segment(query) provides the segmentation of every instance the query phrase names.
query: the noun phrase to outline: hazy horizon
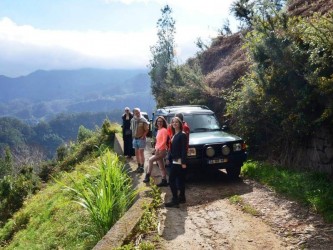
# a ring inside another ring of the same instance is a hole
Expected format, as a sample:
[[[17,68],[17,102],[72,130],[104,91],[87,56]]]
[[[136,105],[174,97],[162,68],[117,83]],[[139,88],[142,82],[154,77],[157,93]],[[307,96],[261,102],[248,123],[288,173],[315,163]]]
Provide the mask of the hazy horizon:
[[[37,70],[58,70],[88,68],[112,69],[117,68],[146,68],[151,57],[150,47],[157,42],[157,31],[156,24],[161,15],[161,8],[167,3],[173,10],[172,15],[176,22],[176,33],[175,37],[177,62],[185,63],[188,58],[194,57],[198,49],[195,44],[196,40],[200,37],[208,45],[217,34],[227,19],[231,20],[231,29],[236,29],[233,19],[229,12],[230,6],[234,0],[219,1],[213,0],[199,1],[181,0],[183,1],[171,0],[71,0],[44,1],[34,0],[26,1],[14,0],[1,0],[0,5],[0,75],[15,77],[26,75]]]

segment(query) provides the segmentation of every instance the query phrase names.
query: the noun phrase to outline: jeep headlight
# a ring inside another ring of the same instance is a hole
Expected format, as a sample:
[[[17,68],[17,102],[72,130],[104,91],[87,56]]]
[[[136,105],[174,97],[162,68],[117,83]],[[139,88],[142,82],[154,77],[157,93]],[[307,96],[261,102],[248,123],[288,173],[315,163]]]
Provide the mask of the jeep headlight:
[[[209,146],[206,148],[206,155],[209,157],[213,157],[215,155],[215,151],[213,147]]]
[[[196,156],[196,149],[194,148],[189,148],[187,152],[187,156]]]
[[[239,151],[243,150],[242,149],[242,144],[240,143],[236,143],[234,144],[233,145],[233,150],[234,152]]]
[[[222,146],[222,154],[224,155],[228,155],[230,153],[230,149],[227,145],[223,145],[225,146]]]

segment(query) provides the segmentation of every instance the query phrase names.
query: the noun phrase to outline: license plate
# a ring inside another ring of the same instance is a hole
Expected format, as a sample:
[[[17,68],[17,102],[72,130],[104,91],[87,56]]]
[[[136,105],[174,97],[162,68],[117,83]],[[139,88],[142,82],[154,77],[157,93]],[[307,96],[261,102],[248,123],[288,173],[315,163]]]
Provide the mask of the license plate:
[[[215,164],[224,163],[228,161],[228,159],[211,159],[213,160],[208,160],[208,164]]]

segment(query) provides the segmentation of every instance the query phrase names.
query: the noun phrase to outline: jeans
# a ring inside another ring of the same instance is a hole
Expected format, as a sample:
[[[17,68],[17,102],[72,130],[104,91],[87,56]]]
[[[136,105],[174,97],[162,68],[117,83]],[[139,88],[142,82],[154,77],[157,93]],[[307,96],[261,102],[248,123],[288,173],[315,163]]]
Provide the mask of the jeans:
[[[146,139],[138,139],[134,138],[133,141],[133,148],[136,149],[144,149],[146,146]]]

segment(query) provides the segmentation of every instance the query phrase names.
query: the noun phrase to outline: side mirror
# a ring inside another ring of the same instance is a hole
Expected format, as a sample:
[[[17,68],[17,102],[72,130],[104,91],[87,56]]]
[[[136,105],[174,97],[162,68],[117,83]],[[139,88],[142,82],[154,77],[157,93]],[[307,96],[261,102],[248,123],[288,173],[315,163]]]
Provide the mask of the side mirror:
[[[229,129],[228,125],[224,125],[221,127],[222,131],[228,131]]]
[[[149,130],[147,134],[147,137],[152,137],[152,129],[153,123],[152,125],[152,120],[149,120]]]

